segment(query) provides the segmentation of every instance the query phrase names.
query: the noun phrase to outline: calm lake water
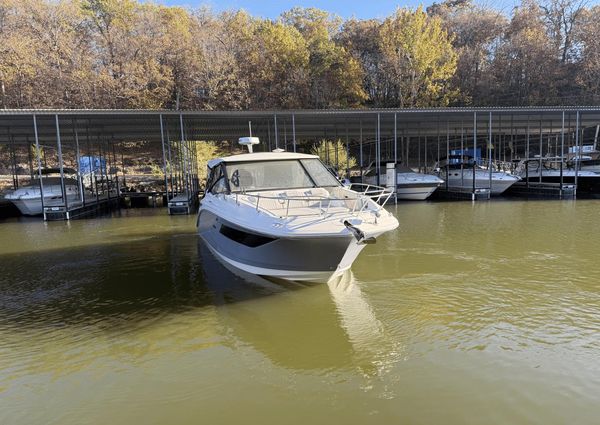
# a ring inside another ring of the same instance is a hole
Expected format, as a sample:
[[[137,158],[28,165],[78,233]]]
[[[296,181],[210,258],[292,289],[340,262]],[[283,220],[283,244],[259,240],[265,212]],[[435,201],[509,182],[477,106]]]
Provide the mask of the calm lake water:
[[[168,217],[164,210],[130,210],[112,218],[48,223],[32,220],[0,221],[0,424],[309,424],[443,423],[448,424],[593,424],[600,419],[600,201],[493,202],[411,203],[389,207],[399,216],[400,228],[365,249],[346,278],[328,285],[278,284],[233,274],[216,261],[195,234],[194,217]]]

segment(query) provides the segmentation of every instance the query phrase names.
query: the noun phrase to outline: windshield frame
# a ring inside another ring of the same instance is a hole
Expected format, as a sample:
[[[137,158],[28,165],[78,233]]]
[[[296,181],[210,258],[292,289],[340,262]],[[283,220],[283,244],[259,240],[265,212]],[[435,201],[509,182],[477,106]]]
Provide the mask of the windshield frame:
[[[304,186],[281,188],[283,187],[265,188],[248,190],[247,192],[263,192],[287,190],[308,189],[312,189],[320,187],[338,187],[342,185],[337,178],[333,177],[338,184],[334,185],[323,185],[321,186],[317,185],[315,180],[302,162],[302,160],[317,160],[328,174],[329,172],[326,167],[320,159],[320,158],[287,158],[285,159],[271,159],[267,160],[245,161],[224,162],[223,165],[226,179],[229,189],[229,193],[244,193],[241,189],[236,189],[230,184],[231,178],[230,171],[230,167],[246,163],[261,163],[280,162],[278,163],[287,162],[294,162],[298,163],[312,184],[310,187]]]

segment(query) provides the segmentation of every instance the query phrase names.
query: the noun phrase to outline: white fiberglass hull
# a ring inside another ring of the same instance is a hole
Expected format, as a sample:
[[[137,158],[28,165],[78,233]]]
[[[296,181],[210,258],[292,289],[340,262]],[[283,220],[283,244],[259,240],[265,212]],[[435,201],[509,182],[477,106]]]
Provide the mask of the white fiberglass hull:
[[[396,192],[397,196],[397,199],[406,200],[425,200],[438,188],[439,184],[437,183],[433,184],[416,186],[404,185],[398,184]]]
[[[247,264],[225,256],[212,246],[206,243],[210,250],[216,257],[230,266],[247,273],[254,275],[288,280],[293,281],[318,282],[327,282],[343,274],[350,269],[351,264],[343,268],[338,267],[334,272],[328,271],[304,271],[280,269],[273,268],[259,267]]]
[[[5,199],[11,201],[20,211],[24,215],[33,216],[42,214],[42,198],[39,184],[35,184],[21,187],[5,195]],[[64,204],[63,199],[62,186],[59,184],[50,183],[50,178],[43,178],[44,206],[59,205]],[[65,190],[68,204],[73,205],[81,201],[77,182],[72,179],[66,179]],[[57,180],[53,177],[52,180]]]
[[[19,210],[23,215],[32,216],[40,215],[43,213],[41,196],[34,198],[8,198]],[[54,206],[63,204],[62,197],[44,197],[44,206]],[[78,195],[68,195],[67,200],[69,205],[72,206],[81,204],[81,202]]]
[[[426,200],[444,181],[432,175],[413,172],[408,173],[396,173],[396,198],[402,200]],[[376,185],[377,183],[375,176],[370,176],[365,179],[365,183]],[[380,174],[380,182],[382,185],[386,183],[386,174]]]
[[[515,183],[520,180],[518,177],[505,173],[498,173],[496,172],[492,174],[491,185],[491,195],[501,195]],[[461,176],[460,170],[451,170],[448,176],[448,188],[452,189],[454,188],[462,190],[472,190],[473,186],[473,176],[472,172],[467,171]],[[490,189],[490,178],[488,172],[477,172],[475,175],[475,189]],[[440,177],[447,177],[442,174]]]
[[[253,230],[243,228],[219,216],[212,211],[201,209],[198,219],[199,235],[211,250],[219,259],[236,268],[245,272],[257,275],[296,281],[326,282],[349,269],[354,261],[366,245],[357,243],[356,239],[350,234],[338,236],[316,235],[308,237],[289,238],[257,233]],[[380,233],[366,235],[372,237],[378,237]]]

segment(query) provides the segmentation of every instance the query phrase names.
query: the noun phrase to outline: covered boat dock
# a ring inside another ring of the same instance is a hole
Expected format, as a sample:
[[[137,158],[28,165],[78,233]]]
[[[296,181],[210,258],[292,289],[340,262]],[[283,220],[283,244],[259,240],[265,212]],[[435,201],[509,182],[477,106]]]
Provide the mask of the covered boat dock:
[[[372,166],[378,176],[386,171],[384,161],[400,163],[422,172],[432,172],[437,162],[458,152],[476,157],[478,163],[492,167],[508,168],[521,161],[543,161],[551,157],[560,171],[561,179],[555,184],[522,182],[515,194],[525,196],[566,197],[576,194],[576,189],[562,180],[562,170],[568,168],[567,160],[588,151],[596,151],[600,118],[600,107],[388,109],[346,110],[226,111],[96,110],[0,110],[0,151],[4,159],[0,165],[10,177],[9,186],[16,190],[23,180],[41,176],[43,168],[49,165],[59,168],[64,192],[65,167],[82,164],[82,158],[100,158],[106,164],[85,174],[78,168],[76,178],[81,182],[80,198],[71,203],[65,195],[61,203],[43,206],[45,219],[67,219],[88,214],[115,203],[125,195],[120,168],[120,146],[133,142],[144,142],[160,147],[164,188],[161,195],[167,199],[170,213],[191,213],[201,188],[195,144],[205,141],[229,141],[232,150],[238,137],[247,136],[250,130],[262,140],[256,151],[283,150],[306,153],[314,143],[322,140],[339,141],[348,153],[356,159],[360,173]],[[337,146],[328,152],[327,162],[350,175],[349,163],[340,163]],[[460,194],[447,188],[440,188],[451,198],[479,199],[482,191],[473,186],[473,190]],[[27,162],[26,171],[17,164]],[[83,189],[85,177],[89,193]]]

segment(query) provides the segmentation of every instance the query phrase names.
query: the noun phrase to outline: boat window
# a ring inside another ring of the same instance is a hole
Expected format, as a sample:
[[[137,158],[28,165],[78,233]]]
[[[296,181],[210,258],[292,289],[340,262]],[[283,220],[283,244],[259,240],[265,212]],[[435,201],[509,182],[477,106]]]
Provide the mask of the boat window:
[[[221,193],[227,193],[227,183],[225,179],[225,175],[223,171],[223,168],[220,164],[211,170],[207,183],[207,190],[214,194]]]
[[[320,160],[315,158],[316,159],[304,159],[300,160],[300,161],[310,175],[310,176],[317,186],[321,187],[336,186],[340,185],[339,181],[327,170]]]
[[[313,182],[298,160],[282,160],[280,161],[268,161],[250,162],[228,163],[227,168],[231,190],[234,192],[239,192],[263,190],[288,189],[314,187]],[[323,172],[329,174],[323,166]]]

